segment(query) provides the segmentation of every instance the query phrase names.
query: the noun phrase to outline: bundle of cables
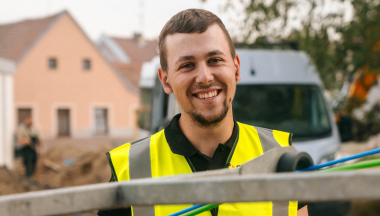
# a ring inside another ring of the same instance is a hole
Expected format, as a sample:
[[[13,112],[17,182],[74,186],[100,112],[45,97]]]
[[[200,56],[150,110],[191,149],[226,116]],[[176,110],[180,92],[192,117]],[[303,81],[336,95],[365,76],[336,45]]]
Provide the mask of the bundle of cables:
[[[340,171],[355,170],[380,166],[380,159],[377,159],[359,162],[351,164],[332,167],[331,166],[348,161],[361,158],[379,153],[380,153],[380,148],[376,149],[357,154],[343,158],[316,165],[301,169],[296,170],[296,172],[300,172],[311,171],[317,170],[317,172],[331,172]],[[170,216],[193,216],[212,209],[217,207],[222,204],[197,204],[191,207],[190,207],[169,215]]]

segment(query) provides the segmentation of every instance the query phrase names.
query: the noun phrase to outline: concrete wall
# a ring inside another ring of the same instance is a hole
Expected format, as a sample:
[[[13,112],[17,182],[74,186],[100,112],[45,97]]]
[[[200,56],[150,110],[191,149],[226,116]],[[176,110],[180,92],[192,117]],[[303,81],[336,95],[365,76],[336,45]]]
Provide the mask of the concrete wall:
[[[43,138],[57,137],[57,109],[70,109],[70,125],[72,137],[86,137],[93,136],[95,127],[94,120],[94,108],[104,108],[108,109],[109,136],[131,136],[135,123],[135,111],[139,105],[139,95],[128,90],[115,72],[68,14],[64,14],[57,22],[40,40],[34,47],[18,64],[15,75],[15,110],[22,108],[31,108],[35,125],[41,132]],[[52,57],[56,58],[58,67],[53,70],[48,67],[48,59]],[[91,70],[87,71],[82,69],[82,62],[85,58],[91,60]]]
[[[12,61],[0,58],[0,166],[5,166],[9,168],[13,168],[14,149],[13,144],[14,120],[14,108],[13,81],[13,74],[15,69],[15,65]]]

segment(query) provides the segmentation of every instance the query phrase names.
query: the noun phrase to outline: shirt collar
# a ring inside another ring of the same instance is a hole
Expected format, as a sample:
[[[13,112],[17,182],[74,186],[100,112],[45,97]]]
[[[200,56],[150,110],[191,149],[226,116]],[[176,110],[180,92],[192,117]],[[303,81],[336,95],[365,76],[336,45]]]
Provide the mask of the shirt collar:
[[[180,128],[178,123],[179,119],[181,116],[181,114],[176,114],[178,115],[174,116],[170,124],[166,127],[164,131],[166,139],[172,152],[176,154],[182,155],[186,157],[191,156],[197,153],[199,153],[199,150],[194,147],[188,140],[182,132]],[[227,146],[232,149],[233,146],[238,135],[239,127],[235,119],[234,121],[234,126],[232,134],[228,141],[224,144]]]

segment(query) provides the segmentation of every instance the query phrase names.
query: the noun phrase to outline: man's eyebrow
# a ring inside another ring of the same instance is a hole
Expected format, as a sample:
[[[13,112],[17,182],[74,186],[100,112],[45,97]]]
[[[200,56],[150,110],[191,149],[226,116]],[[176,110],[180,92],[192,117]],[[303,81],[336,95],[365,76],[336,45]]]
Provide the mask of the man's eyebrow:
[[[216,55],[221,55],[219,54],[224,55],[226,55],[224,53],[218,50],[213,50],[215,51],[211,51],[206,54],[206,57],[210,57]]]
[[[179,63],[180,62],[189,60],[193,60],[196,58],[193,56],[182,56],[180,57],[179,57],[177,61],[176,60],[175,65]]]
[[[177,61],[175,62],[175,66],[176,65],[181,62],[183,61],[194,60],[195,58],[195,56],[188,55],[190,56],[183,56],[179,57]],[[224,53],[219,50],[215,50],[208,52],[206,55],[206,57],[210,57],[216,55],[225,55]]]

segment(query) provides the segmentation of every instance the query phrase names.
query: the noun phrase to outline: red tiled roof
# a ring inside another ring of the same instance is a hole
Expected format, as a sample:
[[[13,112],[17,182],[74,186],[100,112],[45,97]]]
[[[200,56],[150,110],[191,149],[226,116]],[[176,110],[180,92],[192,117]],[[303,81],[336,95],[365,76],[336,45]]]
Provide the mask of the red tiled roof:
[[[139,83],[140,75],[142,64],[142,62],[131,62],[131,63],[124,64],[126,63],[115,63],[116,66],[131,83],[135,88],[139,89]]]
[[[132,39],[120,38],[112,37],[113,40],[120,45],[120,46],[126,53],[132,62],[138,62],[151,61],[153,57],[158,55],[157,52],[158,45],[157,41],[152,41],[146,40],[143,45],[139,45],[139,44],[136,40]]]
[[[55,15],[48,17],[40,19],[26,20],[19,22],[8,24],[4,24],[0,25],[0,56],[9,59],[17,61],[28,49],[36,40],[50,25],[56,18],[63,13],[60,13]]]

